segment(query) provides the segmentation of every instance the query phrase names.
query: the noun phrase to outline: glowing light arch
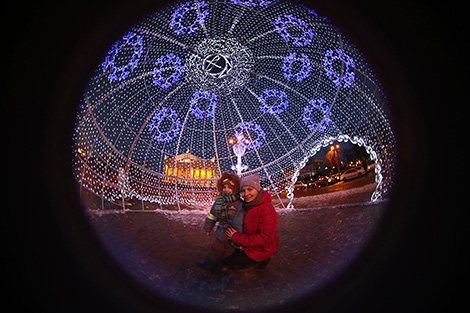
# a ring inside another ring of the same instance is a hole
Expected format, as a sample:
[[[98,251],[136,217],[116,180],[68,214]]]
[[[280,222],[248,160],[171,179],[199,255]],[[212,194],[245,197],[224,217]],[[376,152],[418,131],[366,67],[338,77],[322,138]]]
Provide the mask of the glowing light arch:
[[[298,165],[289,185],[287,189],[287,198],[290,200],[287,206],[288,209],[293,209],[294,207],[292,203],[294,196],[294,185],[297,181],[301,170],[305,167],[310,158],[314,156],[319,152],[321,148],[327,147],[335,142],[350,142],[361,147],[365,147],[367,153],[376,165],[374,170],[376,175],[375,177],[375,181],[377,185],[371,197],[371,201],[375,201],[380,198],[384,188],[383,183],[382,165],[377,153],[375,152],[373,147],[365,143],[363,139],[356,136],[352,138],[346,135],[340,135],[337,137],[328,137],[314,143],[313,146]]]

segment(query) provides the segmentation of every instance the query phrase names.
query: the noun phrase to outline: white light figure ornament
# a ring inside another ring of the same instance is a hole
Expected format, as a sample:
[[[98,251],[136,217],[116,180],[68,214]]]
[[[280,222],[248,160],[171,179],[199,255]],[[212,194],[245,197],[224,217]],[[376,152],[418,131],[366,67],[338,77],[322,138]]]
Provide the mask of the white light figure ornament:
[[[247,170],[249,166],[241,164],[241,157],[245,154],[246,150],[252,150],[261,147],[266,139],[266,135],[262,128],[258,125],[251,121],[250,121],[245,123],[245,124],[241,122],[236,125],[235,130],[235,135],[237,139],[237,143],[233,147],[234,154],[237,156],[237,165],[232,165],[231,169],[236,171],[239,176],[243,170]],[[250,130],[252,134],[258,136],[254,139],[250,134]],[[228,142],[232,144],[236,141],[232,139]],[[248,134],[245,137],[245,131]]]
[[[234,154],[237,156],[237,163],[236,165],[232,165],[231,169],[235,171],[236,169],[237,174],[240,175],[243,170],[247,170],[248,168],[246,165],[242,164],[242,157],[245,153],[247,147],[249,143],[249,140],[245,139],[242,135],[238,135],[237,138],[237,143],[232,146]],[[235,142],[232,138],[229,143],[233,143]]]

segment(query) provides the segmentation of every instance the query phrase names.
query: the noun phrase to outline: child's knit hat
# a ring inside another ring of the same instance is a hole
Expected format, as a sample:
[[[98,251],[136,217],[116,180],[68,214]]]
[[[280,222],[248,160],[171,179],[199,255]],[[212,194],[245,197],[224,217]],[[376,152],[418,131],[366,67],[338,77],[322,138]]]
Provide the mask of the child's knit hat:
[[[238,194],[239,192],[240,179],[238,175],[236,174],[225,171],[222,175],[217,181],[217,190],[221,193],[223,189],[223,185],[227,184],[231,186],[234,194]]]

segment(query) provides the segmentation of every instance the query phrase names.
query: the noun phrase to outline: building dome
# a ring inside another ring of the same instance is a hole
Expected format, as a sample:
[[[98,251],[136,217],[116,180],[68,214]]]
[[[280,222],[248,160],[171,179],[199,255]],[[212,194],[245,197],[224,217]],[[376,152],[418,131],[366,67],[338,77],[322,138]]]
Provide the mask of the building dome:
[[[289,199],[293,197],[293,185],[305,163],[323,147],[335,141],[348,141],[364,147],[376,164],[375,170],[377,186],[371,200],[380,199],[392,186],[396,146],[387,111],[387,103],[381,86],[363,54],[329,19],[304,6],[281,1],[252,0],[195,1],[173,3],[141,20],[118,38],[98,65],[83,95],[78,114],[74,136],[75,174],[81,186],[109,201],[131,198],[168,205],[207,205],[212,203],[216,190],[213,181],[223,172],[237,167],[234,142],[242,142],[244,150],[241,159],[243,167],[242,175],[260,173],[263,187],[275,195],[286,192]],[[183,161],[183,155],[191,159],[183,171],[187,175],[174,175]],[[211,175],[194,174],[198,165],[198,174],[203,170]]]

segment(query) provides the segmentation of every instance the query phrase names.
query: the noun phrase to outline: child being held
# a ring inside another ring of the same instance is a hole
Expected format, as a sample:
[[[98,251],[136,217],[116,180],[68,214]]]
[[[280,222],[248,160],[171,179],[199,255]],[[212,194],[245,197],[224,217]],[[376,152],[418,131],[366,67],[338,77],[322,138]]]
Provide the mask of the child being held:
[[[235,247],[237,250],[242,248],[234,244],[226,236],[225,231],[228,227],[232,227],[238,232],[243,233],[243,221],[244,217],[242,209],[242,204],[240,200],[239,193],[240,178],[235,174],[224,172],[221,177],[217,180],[217,188],[220,194],[216,199],[209,214],[205,220],[204,229],[209,237],[214,226],[218,221],[218,226],[215,232],[215,237],[206,257],[202,263],[196,263],[196,265],[204,269],[217,272],[222,270],[220,262],[224,257],[232,253]]]

